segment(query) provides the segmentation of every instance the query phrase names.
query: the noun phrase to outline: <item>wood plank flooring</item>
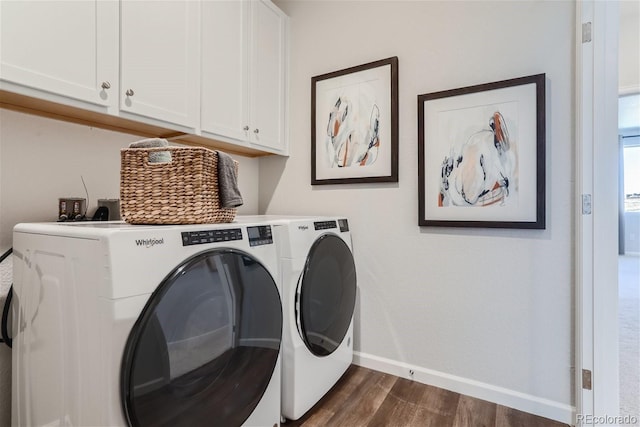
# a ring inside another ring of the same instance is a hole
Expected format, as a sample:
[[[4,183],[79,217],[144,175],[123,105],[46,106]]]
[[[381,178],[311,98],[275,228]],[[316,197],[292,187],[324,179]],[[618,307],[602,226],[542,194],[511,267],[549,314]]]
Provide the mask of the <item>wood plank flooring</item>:
[[[301,419],[284,423],[282,427],[455,427],[569,427],[561,423],[474,398],[354,365],[352,365],[334,387]]]

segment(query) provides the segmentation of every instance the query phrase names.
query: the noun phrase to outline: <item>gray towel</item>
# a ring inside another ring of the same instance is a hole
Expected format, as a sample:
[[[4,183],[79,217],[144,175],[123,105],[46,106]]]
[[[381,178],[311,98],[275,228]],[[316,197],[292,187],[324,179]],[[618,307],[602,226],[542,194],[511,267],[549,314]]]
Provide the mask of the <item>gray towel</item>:
[[[168,142],[166,139],[156,138],[149,138],[134,142],[129,145],[129,148],[145,148],[164,147],[168,146]],[[168,151],[158,151],[149,153],[149,163],[161,163],[172,162],[171,153]]]
[[[243,204],[243,200],[237,184],[237,177],[234,160],[227,154],[217,150],[218,160],[218,180],[220,200],[223,208],[235,208]]]

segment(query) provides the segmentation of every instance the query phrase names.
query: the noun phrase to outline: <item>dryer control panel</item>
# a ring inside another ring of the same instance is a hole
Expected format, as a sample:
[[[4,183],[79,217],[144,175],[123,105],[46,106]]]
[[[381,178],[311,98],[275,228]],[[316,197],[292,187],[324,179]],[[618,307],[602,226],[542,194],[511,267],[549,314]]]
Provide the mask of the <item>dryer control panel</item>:
[[[321,230],[325,230],[337,228],[337,226],[336,221],[332,220],[333,221],[318,221],[314,222],[314,228],[316,231]]]
[[[316,231],[321,230],[327,230],[332,229],[339,228],[340,232],[345,232],[349,231],[349,228],[347,219],[339,219],[336,224],[336,220],[324,221],[318,221],[314,222],[314,228]]]
[[[189,232],[182,232],[182,240],[183,246],[187,246],[191,245],[222,242],[238,240],[242,240],[242,232],[240,228],[235,228],[231,229],[206,230]]]

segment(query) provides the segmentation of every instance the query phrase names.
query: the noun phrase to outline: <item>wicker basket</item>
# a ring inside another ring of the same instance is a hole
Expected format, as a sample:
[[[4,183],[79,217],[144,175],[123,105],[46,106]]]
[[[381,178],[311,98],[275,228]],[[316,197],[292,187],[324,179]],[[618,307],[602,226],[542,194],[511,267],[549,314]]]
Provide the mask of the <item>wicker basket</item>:
[[[237,208],[222,208],[220,203],[218,181],[218,152],[199,147],[168,147],[152,148],[126,148],[121,150],[121,169],[120,198],[122,218],[127,222],[133,224],[195,224],[233,222]],[[149,152],[169,151],[171,155],[171,162],[163,163],[149,163]],[[235,162],[236,174],[239,162]]]

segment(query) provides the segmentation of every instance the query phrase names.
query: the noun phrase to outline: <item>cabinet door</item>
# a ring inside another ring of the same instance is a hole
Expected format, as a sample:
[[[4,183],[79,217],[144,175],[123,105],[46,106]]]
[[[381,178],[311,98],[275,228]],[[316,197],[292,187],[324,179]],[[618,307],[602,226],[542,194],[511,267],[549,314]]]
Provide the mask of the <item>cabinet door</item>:
[[[202,42],[201,122],[202,132],[207,132],[241,141],[248,140],[249,131],[247,103],[248,18],[248,3],[244,1],[230,0],[226,1],[206,1],[202,3]]]
[[[91,1],[0,1],[0,79],[4,82],[17,85],[17,91],[27,95],[45,98],[61,102],[60,98],[50,99],[51,94],[64,96],[63,101],[68,98],[103,106],[117,106],[118,62],[118,2],[96,0]]]
[[[172,1],[144,1],[122,0],[121,5],[121,57],[120,65],[121,69],[120,106],[121,111],[189,128],[195,128],[199,120],[199,22],[198,18],[200,3],[188,0]]]
[[[269,1],[251,0],[250,27],[251,34],[250,57],[249,101],[250,135],[252,143],[278,151],[286,152],[285,124],[286,112],[286,85],[287,77],[286,66],[287,18],[285,14]]]

